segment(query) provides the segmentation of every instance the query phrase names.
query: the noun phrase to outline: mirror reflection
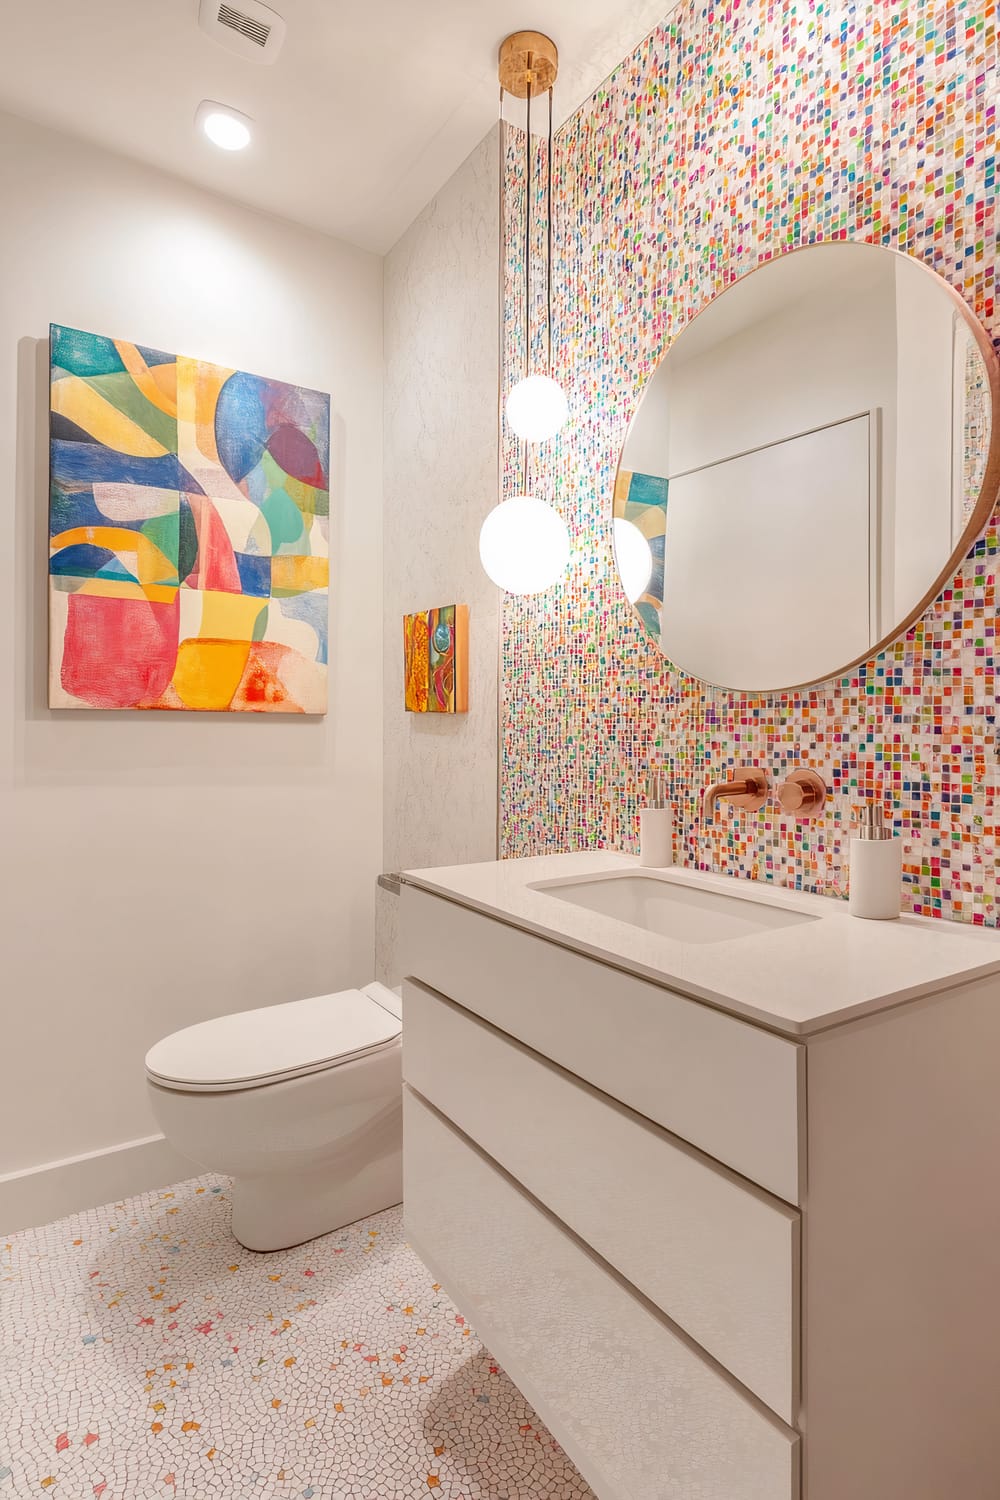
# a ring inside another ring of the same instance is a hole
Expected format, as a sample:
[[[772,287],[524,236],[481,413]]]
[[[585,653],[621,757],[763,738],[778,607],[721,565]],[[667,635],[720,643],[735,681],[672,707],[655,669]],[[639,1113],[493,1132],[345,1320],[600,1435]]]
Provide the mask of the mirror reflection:
[[[821,681],[864,659],[920,612],[988,516],[994,483],[993,424],[996,361],[984,332],[948,285],[917,261],[884,248],[836,242],[793,252],[765,264],[724,292],[680,333],[652,375],[623,447],[614,496],[614,546],[621,582],[648,633],[672,663],[713,684],[738,689],[776,690]]]

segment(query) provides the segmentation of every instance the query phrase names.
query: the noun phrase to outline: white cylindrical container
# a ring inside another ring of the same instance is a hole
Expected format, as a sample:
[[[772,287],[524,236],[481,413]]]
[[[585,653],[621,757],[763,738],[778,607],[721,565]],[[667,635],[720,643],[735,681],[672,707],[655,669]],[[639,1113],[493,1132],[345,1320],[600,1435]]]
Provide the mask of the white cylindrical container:
[[[641,808],[639,816],[640,865],[650,867],[665,867],[673,864],[673,817],[671,807],[653,807]]]
[[[889,920],[900,917],[902,881],[902,842],[884,825],[882,805],[878,803],[867,803],[862,810],[858,835],[850,840],[849,907],[850,915],[866,919]]]

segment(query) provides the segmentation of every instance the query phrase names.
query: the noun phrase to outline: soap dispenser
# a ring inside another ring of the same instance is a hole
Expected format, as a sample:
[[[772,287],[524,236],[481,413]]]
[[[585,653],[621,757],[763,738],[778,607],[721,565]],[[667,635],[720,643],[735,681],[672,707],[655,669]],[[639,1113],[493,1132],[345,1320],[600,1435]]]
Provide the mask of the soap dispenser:
[[[665,778],[659,772],[650,772],[647,783],[647,806],[639,811],[639,861],[642,866],[663,868],[673,864],[673,813],[667,799]]]
[[[882,803],[873,801],[865,803],[860,809],[857,833],[850,841],[849,910],[851,915],[865,919],[888,920],[899,917],[901,906],[902,869],[902,843],[885,824]]]

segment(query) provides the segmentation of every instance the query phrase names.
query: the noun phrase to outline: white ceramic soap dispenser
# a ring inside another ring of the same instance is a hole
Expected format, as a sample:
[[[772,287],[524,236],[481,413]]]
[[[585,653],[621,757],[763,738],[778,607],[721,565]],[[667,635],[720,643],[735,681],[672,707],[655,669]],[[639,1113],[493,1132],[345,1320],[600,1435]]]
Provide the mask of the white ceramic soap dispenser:
[[[864,804],[859,811],[858,832],[850,841],[849,908],[851,915],[865,919],[888,920],[900,916],[902,877],[902,843],[885,824],[882,803],[873,801]]]
[[[665,778],[658,772],[650,772],[647,781],[647,806],[639,811],[640,865],[650,867],[665,867],[673,864],[673,813],[667,799]]]

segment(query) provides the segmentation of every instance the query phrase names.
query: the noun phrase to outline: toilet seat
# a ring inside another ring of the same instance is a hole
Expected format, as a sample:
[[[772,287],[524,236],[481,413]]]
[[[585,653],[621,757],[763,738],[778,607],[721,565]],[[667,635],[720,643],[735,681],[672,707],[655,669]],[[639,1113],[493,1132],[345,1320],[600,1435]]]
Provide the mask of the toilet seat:
[[[256,1088],[333,1068],[384,1050],[398,1041],[402,1028],[398,997],[380,985],[369,985],[365,991],[349,990],[223,1016],[179,1030],[154,1045],[146,1055],[146,1075],[153,1084],[176,1091],[217,1093]]]

